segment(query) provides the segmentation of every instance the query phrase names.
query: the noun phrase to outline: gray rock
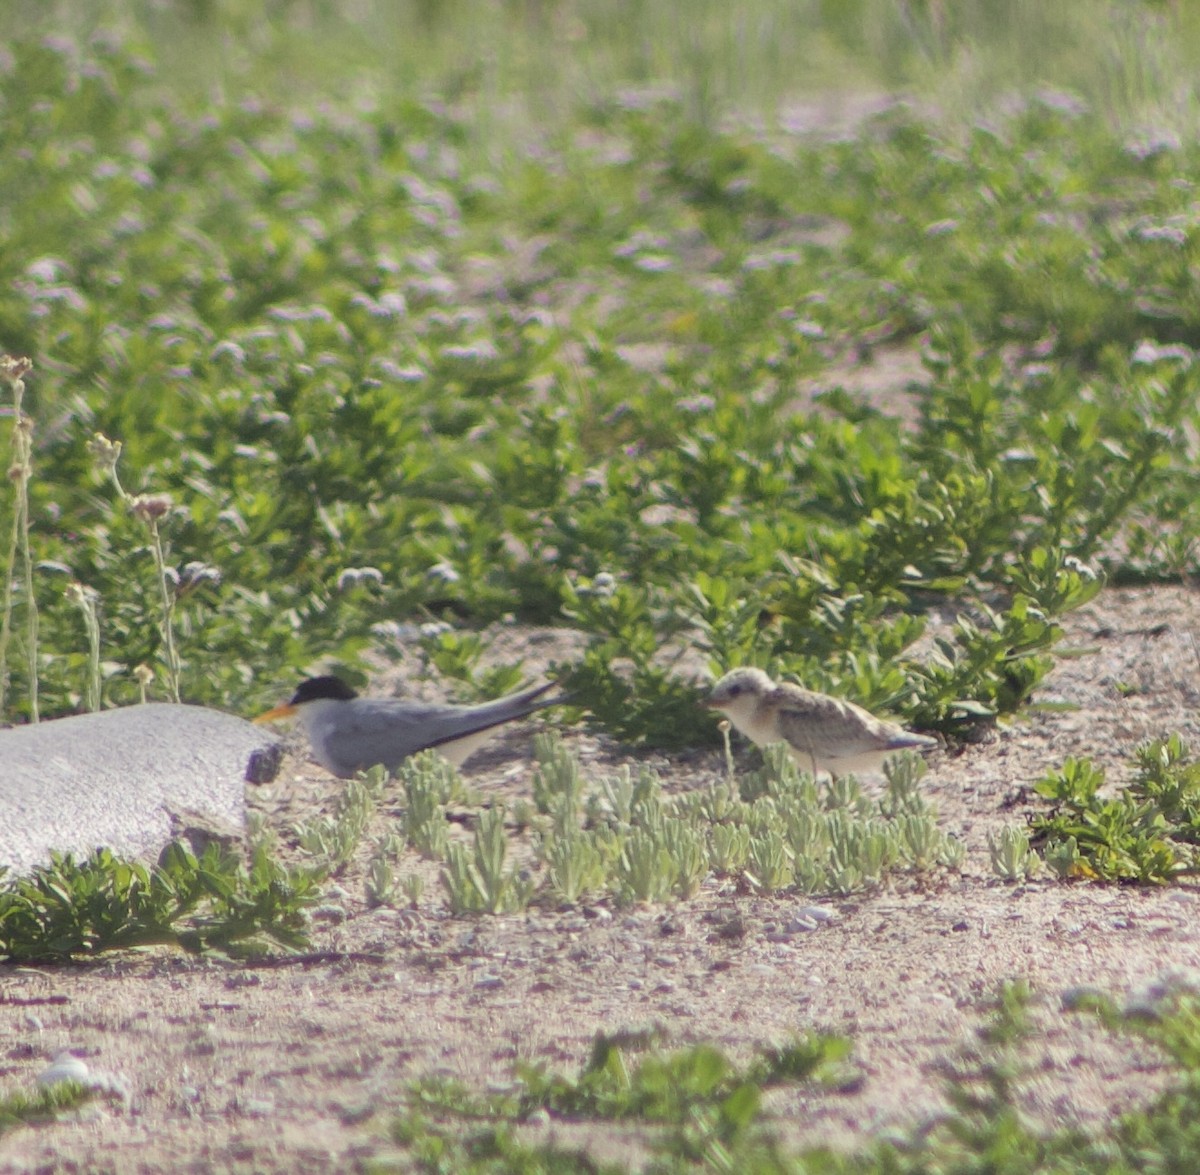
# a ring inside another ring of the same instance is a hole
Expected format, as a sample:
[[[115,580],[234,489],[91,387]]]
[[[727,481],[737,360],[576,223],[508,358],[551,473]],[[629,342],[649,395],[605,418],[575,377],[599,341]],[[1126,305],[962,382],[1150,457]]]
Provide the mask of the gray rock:
[[[70,851],[80,858],[102,845],[122,855],[154,859],[165,844],[198,814],[240,831],[245,823],[245,781],[262,782],[275,777],[282,750],[271,734],[236,716],[198,706],[146,704],[0,730],[0,865],[19,875],[48,860],[51,850]]]
[[[86,1062],[67,1049],[56,1055],[51,1065],[43,1070],[38,1076],[38,1083],[44,1086],[50,1086],[69,1081],[86,1085],[91,1074]]]

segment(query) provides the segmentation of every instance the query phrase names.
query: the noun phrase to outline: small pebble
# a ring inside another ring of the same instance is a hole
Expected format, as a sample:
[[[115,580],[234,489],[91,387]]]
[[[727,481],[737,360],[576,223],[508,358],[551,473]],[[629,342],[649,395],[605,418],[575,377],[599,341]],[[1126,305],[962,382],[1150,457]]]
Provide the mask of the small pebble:
[[[783,931],[784,935],[788,936],[800,933],[814,931],[819,928],[819,923],[811,918],[800,915],[795,915],[784,924]]]
[[[276,1106],[273,1100],[265,1098],[253,1098],[249,1097],[241,1100],[240,1105],[241,1112],[245,1115],[251,1117],[266,1117],[274,1114]]]
[[[256,987],[261,985],[263,981],[261,976],[255,972],[248,972],[244,974],[234,973],[225,979],[224,985],[226,989],[234,989],[242,987]]]

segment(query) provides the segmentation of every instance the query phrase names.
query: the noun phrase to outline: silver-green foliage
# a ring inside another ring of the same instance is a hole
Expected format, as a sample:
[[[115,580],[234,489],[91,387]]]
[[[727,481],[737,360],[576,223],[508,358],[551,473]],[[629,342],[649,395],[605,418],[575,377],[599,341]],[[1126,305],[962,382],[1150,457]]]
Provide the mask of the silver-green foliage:
[[[612,875],[605,886],[622,900],[651,902],[692,895],[708,873],[736,878],[758,891],[768,893],[791,888],[805,892],[846,894],[881,883],[891,871],[927,872],[961,865],[963,846],[940,829],[918,786],[925,767],[917,756],[900,757],[888,765],[886,790],[874,800],[850,777],[821,786],[799,770],[784,746],[767,747],[762,768],[736,783],[721,782],[708,789],[672,798],[663,797],[660,780],[644,767],[636,778],[628,769],[604,779],[583,798],[578,771],[566,771],[554,739],[547,739],[538,748],[571,793],[561,804],[543,795],[538,805],[556,813],[553,826],[540,843],[539,855],[551,873],[551,890],[562,901],[583,890],[575,880],[586,862],[594,868],[588,888],[601,888],[600,870],[611,861]],[[585,816],[582,829],[569,821],[581,807]],[[607,851],[586,849],[602,834]],[[544,767],[539,777],[544,785],[550,774]]]
[[[451,764],[433,750],[410,757],[402,765],[398,776],[404,788],[406,801],[403,820],[403,830],[408,843],[423,856],[432,859],[439,859],[445,855],[448,843],[445,808],[448,803],[460,800],[465,796],[461,778]]]
[[[918,786],[924,766],[917,757],[899,758],[887,768],[888,782],[881,796],[872,797],[852,777],[821,785],[800,771],[784,747],[767,747],[763,768],[740,779],[675,796],[665,793],[661,779],[645,765],[590,780],[556,734],[536,737],[533,802],[521,805],[521,820],[514,822],[501,805],[481,810],[470,842],[452,839],[445,806],[469,801],[457,772],[435,753],[413,756],[399,772],[406,803],[397,825],[376,839],[367,865],[366,892],[371,905],[394,902],[409,883],[400,881],[397,866],[408,849],[441,863],[441,883],[456,913],[497,913],[521,910],[537,897],[560,905],[608,896],[625,903],[654,903],[692,898],[707,878],[728,878],[759,893],[847,894],[878,885],[895,872],[924,873],[961,864],[962,845],[941,831]],[[336,867],[350,858],[376,819],[386,777],[379,769],[347,784],[333,816],[310,821],[300,828],[301,844]]]
[[[325,859],[330,868],[339,868],[353,857],[375,814],[387,779],[387,772],[381,767],[375,767],[347,783],[336,804],[333,817],[321,816],[304,822],[296,828],[301,847],[314,855]]]
[[[577,830],[571,832],[551,832],[541,843],[537,850],[546,870],[547,883],[551,894],[562,902],[573,904],[587,893],[603,890],[611,864],[611,858],[599,837]]]
[[[744,866],[749,854],[751,840],[750,831],[745,825],[725,824],[715,824],[711,827],[709,841],[709,860],[711,869],[715,872],[729,874],[739,872]]]
[[[561,740],[543,732],[534,736],[534,748],[537,761],[533,776],[532,789],[533,801],[538,813],[558,816],[569,809],[572,814],[577,810],[583,791],[582,775],[579,763],[569,752]]]
[[[391,904],[397,892],[395,872],[385,851],[377,851],[368,862],[365,886],[367,903],[371,907]]]
[[[715,789],[706,802],[710,811],[721,811],[723,820],[710,831],[710,841],[721,858],[740,855],[742,839],[748,840],[744,876],[753,888],[768,892],[793,886],[807,893],[846,893],[879,884],[889,872],[900,869],[924,873],[938,867],[956,868],[963,860],[962,845],[940,829],[918,786],[925,767],[918,756],[900,756],[886,765],[887,787],[879,800],[872,800],[853,777],[840,778],[821,788],[808,774],[801,774],[783,744],[766,748],[763,767],[742,780],[743,801],[738,819],[746,824],[747,837],[714,829],[728,827],[732,816],[726,795]],[[703,802],[694,806],[699,813],[707,806]]]
[[[626,835],[617,865],[616,877],[619,893],[627,900],[653,903],[665,900],[669,896],[676,881],[677,872],[675,864],[669,852],[653,831],[644,827],[635,827]]]
[[[376,840],[373,852],[367,864],[365,884],[365,896],[370,907],[393,904],[403,883],[397,876],[394,866],[408,846],[406,839],[394,831],[389,831]]]
[[[1041,861],[1030,845],[1028,834],[1024,829],[1009,826],[1004,828],[996,835],[988,834],[988,845],[992,870],[1001,879],[1013,882],[1023,881],[1034,876],[1040,869]]]
[[[745,876],[747,880],[755,889],[770,892],[790,886],[795,878],[794,853],[779,828],[769,827],[751,840]]]
[[[500,913],[523,909],[531,899],[534,883],[515,868],[507,869],[508,841],[504,825],[504,808],[496,806],[481,812],[471,850],[457,841],[448,846],[441,878],[454,913]]]
[[[388,776],[382,767],[372,767],[371,771],[363,772],[355,779],[350,780],[337,799],[332,816],[316,816],[296,827],[296,835],[300,842],[300,847],[315,857],[323,857],[330,867],[335,869],[347,863],[358,849],[378,807]]]

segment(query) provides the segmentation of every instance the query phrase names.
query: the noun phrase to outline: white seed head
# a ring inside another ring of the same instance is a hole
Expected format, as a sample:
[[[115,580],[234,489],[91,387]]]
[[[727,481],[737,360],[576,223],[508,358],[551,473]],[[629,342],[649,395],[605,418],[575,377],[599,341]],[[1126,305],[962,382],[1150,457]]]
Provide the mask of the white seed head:
[[[99,599],[99,593],[93,588],[78,581],[71,581],[64,591],[64,596],[68,602],[89,611]]]
[[[425,574],[427,581],[448,584],[454,584],[459,582],[460,576],[453,566],[444,560],[428,568]]]
[[[205,583],[217,586],[222,582],[220,569],[199,561],[190,561],[177,572],[168,568],[168,574],[173,578],[176,597],[182,599]]]
[[[117,465],[122,448],[122,442],[111,440],[101,433],[97,432],[87,444],[87,448],[97,472],[105,476],[110,475]]]
[[[382,585],[384,580],[383,572],[373,567],[362,567],[360,568],[345,568],[339,574],[337,581],[337,587],[340,592],[362,584],[372,584]]]
[[[27,357],[18,357],[5,354],[0,357],[0,377],[11,384],[22,380],[33,368],[32,360]]]

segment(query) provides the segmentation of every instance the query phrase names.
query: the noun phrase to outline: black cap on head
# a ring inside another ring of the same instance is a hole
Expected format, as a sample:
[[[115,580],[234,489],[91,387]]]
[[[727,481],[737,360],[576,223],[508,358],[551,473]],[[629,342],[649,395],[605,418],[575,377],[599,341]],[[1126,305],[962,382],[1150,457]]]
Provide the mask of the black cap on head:
[[[349,701],[357,697],[356,691],[335,675],[324,675],[304,680],[300,683],[290,701],[290,705],[298,705],[315,700],[326,699]]]

